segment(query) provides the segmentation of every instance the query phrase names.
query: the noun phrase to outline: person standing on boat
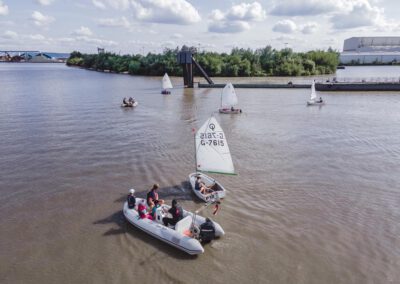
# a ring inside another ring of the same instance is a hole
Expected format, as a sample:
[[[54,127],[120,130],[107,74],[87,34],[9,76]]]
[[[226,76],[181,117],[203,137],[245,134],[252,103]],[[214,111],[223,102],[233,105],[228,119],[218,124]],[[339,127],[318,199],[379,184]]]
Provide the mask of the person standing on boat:
[[[129,191],[129,195],[127,196],[128,208],[130,209],[134,209],[136,204],[136,197],[134,195],[135,191],[134,189],[130,189]]]
[[[172,216],[172,218],[166,217],[163,218],[163,222],[165,226],[168,226],[168,224],[175,226],[176,223],[180,221],[183,217],[183,210],[182,208],[174,198],[172,201],[172,206],[168,211]]]
[[[154,184],[152,188],[147,194],[147,203],[149,207],[153,207],[154,205],[154,201],[157,200],[160,204],[160,205],[164,203],[164,200],[160,199],[159,200],[158,192],[159,186],[158,184]]]

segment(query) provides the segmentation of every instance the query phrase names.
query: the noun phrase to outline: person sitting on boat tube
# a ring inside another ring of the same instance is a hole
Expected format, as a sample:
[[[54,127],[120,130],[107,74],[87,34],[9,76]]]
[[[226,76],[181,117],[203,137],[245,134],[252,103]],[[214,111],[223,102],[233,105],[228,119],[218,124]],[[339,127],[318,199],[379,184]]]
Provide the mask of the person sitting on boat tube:
[[[160,204],[160,205],[164,203],[164,200],[160,199],[159,198],[157,191],[159,189],[159,185],[158,184],[154,184],[152,188],[147,194],[147,199],[146,197],[147,203],[147,204],[149,207],[153,207],[154,205],[154,201],[157,200]]]
[[[182,207],[178,204],[177,200],[173,199],[172,202],[172,206],[168,211],[172,216],[172,218],[166,217],[163,218],[163,222],[165,226],[168,226],[168,224],[175,226],[176,223],[183,219],[183,211]]]
[[[134,189],[130,189],[129,191],[129,195],[127,196],[128,208],[130,209],[134,209],[136,204],[136,197],[134,195],[135,191]]]
[[[148,218],[147,219],[153,220],[152,216],[149,214],[148,214],[145,202],[144,201],[140,203],[139,202],[138,209],[139,217],[142,219]]]
[[[213,192],[213,190],[205,185],[206,184],[201,181],[201,177],[199,176],[197,176],[195,183],[195,190],[200,191],[203,195],[209,193]]]

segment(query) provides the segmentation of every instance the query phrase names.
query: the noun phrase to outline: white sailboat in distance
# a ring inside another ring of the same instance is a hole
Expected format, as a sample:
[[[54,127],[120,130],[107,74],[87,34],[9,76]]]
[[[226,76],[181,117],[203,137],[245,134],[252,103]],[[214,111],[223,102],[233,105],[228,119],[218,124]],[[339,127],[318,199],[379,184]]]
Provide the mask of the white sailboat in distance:
[[[168,90],[173,88],[173,87],[170,79],[167,73],[166,72],[162,79],[162,89],[161,94],[167,95],[172,93]]]
[[[221,96],[221,105],[219,111],[220,113],[231,114],[241,113],[243,111],[240,109],[234,107],[238,104],[238,99],[234,88],[232,84],[233,83],[229,83],[227,84],[226,84],[222,91]]]
[[[307,106],[316,105],[323,105],[324,103],[321,96],[318,100],[317,97],[317,96],[315,88],[315,81],[314,79],[311,86],[311,90],[310,99],[311,100],[307,101]]]

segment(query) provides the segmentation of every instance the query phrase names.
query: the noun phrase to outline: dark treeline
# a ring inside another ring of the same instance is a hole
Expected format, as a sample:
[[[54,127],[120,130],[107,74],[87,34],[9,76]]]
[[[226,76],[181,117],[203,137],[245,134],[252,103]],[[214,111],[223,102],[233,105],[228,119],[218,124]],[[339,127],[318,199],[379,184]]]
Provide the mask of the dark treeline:
[[[208,74],[212,77],[261,76],[302,76],[334,73],[339,62],[339,53],[330,49],[326,51],[321,50],[305,52],[294,52],[289,48],[278,50],[267,47],[254,50],[250,49],[234,48],[229,54],[225,53],[205,52],[195,53],[194,57]],[[119,55],[112,53],[90,54],[83,54],[76,51],[72,52],[66,64],[70,66],[75,66],[102,71],[108,70],[117,73],[128,73],[134,75],[151,75],[158,76],[162,75],[166,72],[171,75],[176,76],[182,76],[182,69],[177,63],[177,55],[179,48],[174,49],[167,49],[161,54],[148,53],[146,56],[140,55]],[[197,70],[195,70],[195,75],[199,75]]]

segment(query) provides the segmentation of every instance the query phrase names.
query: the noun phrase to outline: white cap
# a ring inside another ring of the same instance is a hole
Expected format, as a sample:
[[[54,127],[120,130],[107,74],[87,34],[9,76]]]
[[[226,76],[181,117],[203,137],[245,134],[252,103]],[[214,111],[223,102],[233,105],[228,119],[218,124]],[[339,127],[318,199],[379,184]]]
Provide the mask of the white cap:
[[[133,193],[134,195],[135,191],[134,189],[130,189],[129,191],[132,195]]]

